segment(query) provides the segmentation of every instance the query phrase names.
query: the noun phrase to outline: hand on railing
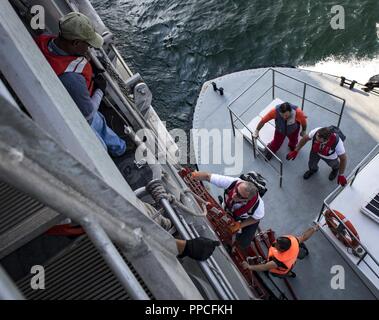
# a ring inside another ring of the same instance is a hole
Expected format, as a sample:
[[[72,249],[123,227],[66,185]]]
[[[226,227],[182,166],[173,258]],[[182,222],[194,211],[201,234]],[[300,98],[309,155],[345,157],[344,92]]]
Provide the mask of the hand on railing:
[[[259,131],[257,130],[255,130],[253,134],[253,138],[255,139],[259,137]]]
[[[295,160],[296,156],[297,158],[298,153],[299,152],[295,150],[290,152],[289,152],[286,157],[287,160]]]

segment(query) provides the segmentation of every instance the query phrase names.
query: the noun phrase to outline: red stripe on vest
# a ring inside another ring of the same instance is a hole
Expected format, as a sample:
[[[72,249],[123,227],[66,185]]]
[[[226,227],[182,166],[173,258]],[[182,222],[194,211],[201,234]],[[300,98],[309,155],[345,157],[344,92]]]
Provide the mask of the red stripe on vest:
[[[41,35],[36,38],[36,43],[58,77],[65,72],[70,63],[79,58],[81,58],[77,56],[63,56],[54,54],[49,51],[48,45],[51,40],[56,38],[55,36],[47,35]],[[84,77],[86,81],[87,87],[89,91],[91,96],[93,92],[93,81],[92,83],[93,75],[93,70],[91,65],[88,61],[81,73]]]
[[[328,156],[331,148],[335,145],[337,137],[335,133],[334,133],[332,134],[331,134],[328,140],[324,146],[322,147],[320,142],[315,138],[312,147],[312,152],[317,153],[318,153],[324,156]],[[317,133],[316,131],[315,136]]]
[[[238,209],[232,212],[235,217],[238,217],[244,214],[244,213],[248,213],[251,208],[255,205],[258,200],[258,193],[244,205]],[[240,182],[237,182],[233,188],[231,188],[227,194],[228,198],[226,200],[226,207],[231,211],[233,204],[233,202],[232,198],[235,188],[237,188]]]

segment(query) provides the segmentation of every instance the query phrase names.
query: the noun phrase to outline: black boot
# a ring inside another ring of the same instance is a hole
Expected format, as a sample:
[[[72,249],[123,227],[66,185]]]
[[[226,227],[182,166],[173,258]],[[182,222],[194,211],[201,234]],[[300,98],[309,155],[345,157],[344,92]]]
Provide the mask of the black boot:
[[[306,180],[310,178],[313,174],[317,172],[317,170],[309,170],[305,172],[303,176],[304,179]]]
[[[335,179],[338,173],[338,170],[340,169],[333,169],[329,175],[329,180],[331,181]]]

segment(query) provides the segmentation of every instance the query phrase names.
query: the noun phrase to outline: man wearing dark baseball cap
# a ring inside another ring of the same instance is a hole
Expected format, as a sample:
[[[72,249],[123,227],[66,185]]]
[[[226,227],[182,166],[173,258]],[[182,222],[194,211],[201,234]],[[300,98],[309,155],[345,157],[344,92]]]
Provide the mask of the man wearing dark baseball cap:
[[[36,42],[40,49],[63,84],[92,128],[104,147],[111,155],[117,157],[123,155],[126,150],[126,142],[122,139],[111,129],[107,126],[105,118],[98,110],[107,86],[105,78],[100,74],[95,77],[90,61],[86,58],[88,47],[101,48],[103,44],[103,38],[96,32],[94,27],[89,18],[82,14],[76,12],[72,12],[59,19],[59,33],[58,37],[50,35],[42,35],[36,38]]]

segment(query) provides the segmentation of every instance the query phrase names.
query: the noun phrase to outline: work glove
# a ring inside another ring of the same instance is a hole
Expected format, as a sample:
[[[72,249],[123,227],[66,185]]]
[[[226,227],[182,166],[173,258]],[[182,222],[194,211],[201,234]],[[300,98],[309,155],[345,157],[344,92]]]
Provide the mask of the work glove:
[[[347,180],[344,175],[339,175],[337,181],[338,184],[342,186],[345,186],[347,184]]]
[[[295,150],[290,152],[289,152],[286,157],[287,160],[293,160],[297,157],[298,153],[299,152]]]
[[[186,257],[187,256],[193,259],[201,261],[207,260],[212,254],[216,247],[220,245],[220,241],[216,241],[203,237],[199,237],[194,239],[188,240],[186,240],[186,245],[182,254],[177,256],[180,258]]]
[[[94,83],[96,88],[101,90],[104,94],[107,86],[107,82],[103,74],[99,73],[101,74],[96,75],[96,77],[94,79]]]
[[[238,232],[241,228],[241,223],[237,221],[236,221],[231,225],[229,227],[229,231],[233,234]]]

